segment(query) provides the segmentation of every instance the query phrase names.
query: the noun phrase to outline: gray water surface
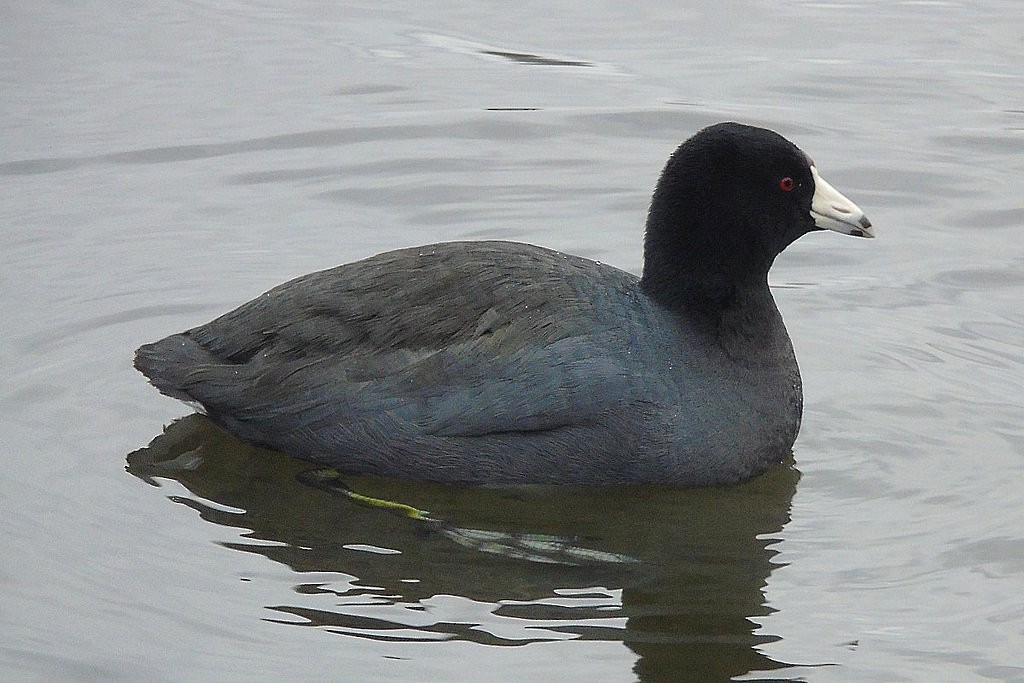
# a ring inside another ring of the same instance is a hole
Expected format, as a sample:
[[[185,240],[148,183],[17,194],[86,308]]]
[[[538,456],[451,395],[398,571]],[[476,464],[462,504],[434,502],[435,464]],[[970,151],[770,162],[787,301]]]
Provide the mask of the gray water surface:
[[[10,679],[85,680],[679,681],[731,678],[825,680],[1024,680],[1024,10],[1014,0],[909,2],[491,3],[320,3],[206,2],[49,4],[14,1],[0,11],[0,436],[5,468],[0,483],[0,673]],[[829,181],[866,210],[880,234],[875,241],[811,234],[778,258],[771,280],[802,364],[807,408],[793,463],[730,489],[464,489],[368,479],[346,481],[361,493],[423,508],[455,530],[497,532],[516,539],[569,538],[595,560],[557,565],[481,544],[464,546],[437,528],[300,484],[304,463],[242,445],[149,387],[129,365],[134,347],[209,319],[290,277],[394,248],[450,239],[514,239],[548,246],[639,271],[642,223],[657,173],[676,144],[707,123],[731,119],[771,127],[803,147]]]

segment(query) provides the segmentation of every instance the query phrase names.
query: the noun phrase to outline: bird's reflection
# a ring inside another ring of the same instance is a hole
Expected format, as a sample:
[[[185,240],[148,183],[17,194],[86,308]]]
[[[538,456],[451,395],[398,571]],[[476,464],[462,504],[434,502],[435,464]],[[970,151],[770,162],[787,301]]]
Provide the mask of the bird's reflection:
[[[393,640],[464,640],[495,645],[521,645],[539,640],[592,639],[622,642],[639,655],[634,670],[642,681],[712,680],[785,667],[760,651],[760,646],[776,638],[758,633],[757,619],[770,613],[762,590],[774,566],[772,545],[786,523],[799,475],[790,462],[738,487],[682,490],[652,487],[455,487],[363,477],[344,477],[344,484],[359,496],[332,495],[333,476],[320,487],[309,463],[242,444],[198,414],[176,421],[146,447],[129,454],[127,471],[145,481],[176,480],[191,493],[170,498],[196,510],[207,522],[247,530],[227,547],[261,554],[313,579],[297,585],[289,604],[269,605],[277,621],[318,627],[360,637]],[[430,511],[426,521],[409,510]],[[381,507],[375,500],[402,505]]]

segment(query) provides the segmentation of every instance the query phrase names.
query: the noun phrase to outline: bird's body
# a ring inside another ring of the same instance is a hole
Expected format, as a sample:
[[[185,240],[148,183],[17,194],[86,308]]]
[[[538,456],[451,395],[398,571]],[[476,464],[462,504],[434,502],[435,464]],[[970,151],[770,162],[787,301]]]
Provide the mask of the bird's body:
[[[506,242],[454,242],[394,251],[289,281],[209,323],[140,348],[135,363],[163,393],[200,405],[210,418],[242,439],[346,471],[449,482],[601,484],[639,482],[690,485],[732,483],[761,472],[790,453],[799,428],[802,402],[799,372],[788,335],[767,285],[767,270],[776,254],[796,237],[814,228],[809,190],[797,212],[781,211],[775,223],[755,211],[739,225],[704,234],[701,216],[715,216],[714,197],[692,209],[674,186],[688,171],[674,171],[671,159],[657,189],[648,220],[644,276],[640,278],[609,266],[535,246]],[[792,163],[813,169],[789,142]],[[759,227],[779,234],[751,237],[741,232]],[[809,215],[805,222],[791,227],[789,213]],[[861,235],[871,226],[860,214]],[[740,135],[761,130],[738,126]]]

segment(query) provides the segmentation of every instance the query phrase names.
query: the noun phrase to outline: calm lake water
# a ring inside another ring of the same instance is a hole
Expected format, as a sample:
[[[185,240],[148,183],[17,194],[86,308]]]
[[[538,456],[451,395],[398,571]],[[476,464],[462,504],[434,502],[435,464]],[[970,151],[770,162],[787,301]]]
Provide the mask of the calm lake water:
[[[14,0],[0,10],[0,437],[5,468],[0,483],[0,678],[15,680],[679,681],[728,679],[873,680],[1024,680],[1024,11],[1017,0],[885,2],[881,0],[591,3],[414,3],[296,2],[37,3]],[[513,239],[554,247],[638,271],[645,208],[661,165],[679,142],[707,123],[732,119],[775,128],[813,155],[824,176],[867,211],[880,236],[871,242],[822,233],[806,237],[779,258],[771,278],[805,375],[806,413],[793,464],[730,489],[469,489],[352,478],[355,491],[427,509],[448,524],[434,525],[360,505],[297,481],[304,463],[241,445],[150,387],[130,366],[135,346],[208,320],[290,277],[401,246],[465,238]],[[552,549],[548,536],[574,539]]]

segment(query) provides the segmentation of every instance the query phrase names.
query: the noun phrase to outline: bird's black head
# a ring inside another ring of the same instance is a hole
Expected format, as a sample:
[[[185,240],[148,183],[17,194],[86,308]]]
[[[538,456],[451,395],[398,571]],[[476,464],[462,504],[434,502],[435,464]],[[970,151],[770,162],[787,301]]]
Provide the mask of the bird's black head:
[[[872,236],[870,224],[857,207],[820,178],[812,160],[795,145],[773,131],[734,123],[720,123],[702,130],[678,147],[666,164],[653,195],[646,228],[643,285],[648,294],[664,303],[682,299],[698,299],[712,303],[729,298],[740,288],[767,286],[767,273],[776,256],[796,239],[810,231],[827,228],[861,236]]]

